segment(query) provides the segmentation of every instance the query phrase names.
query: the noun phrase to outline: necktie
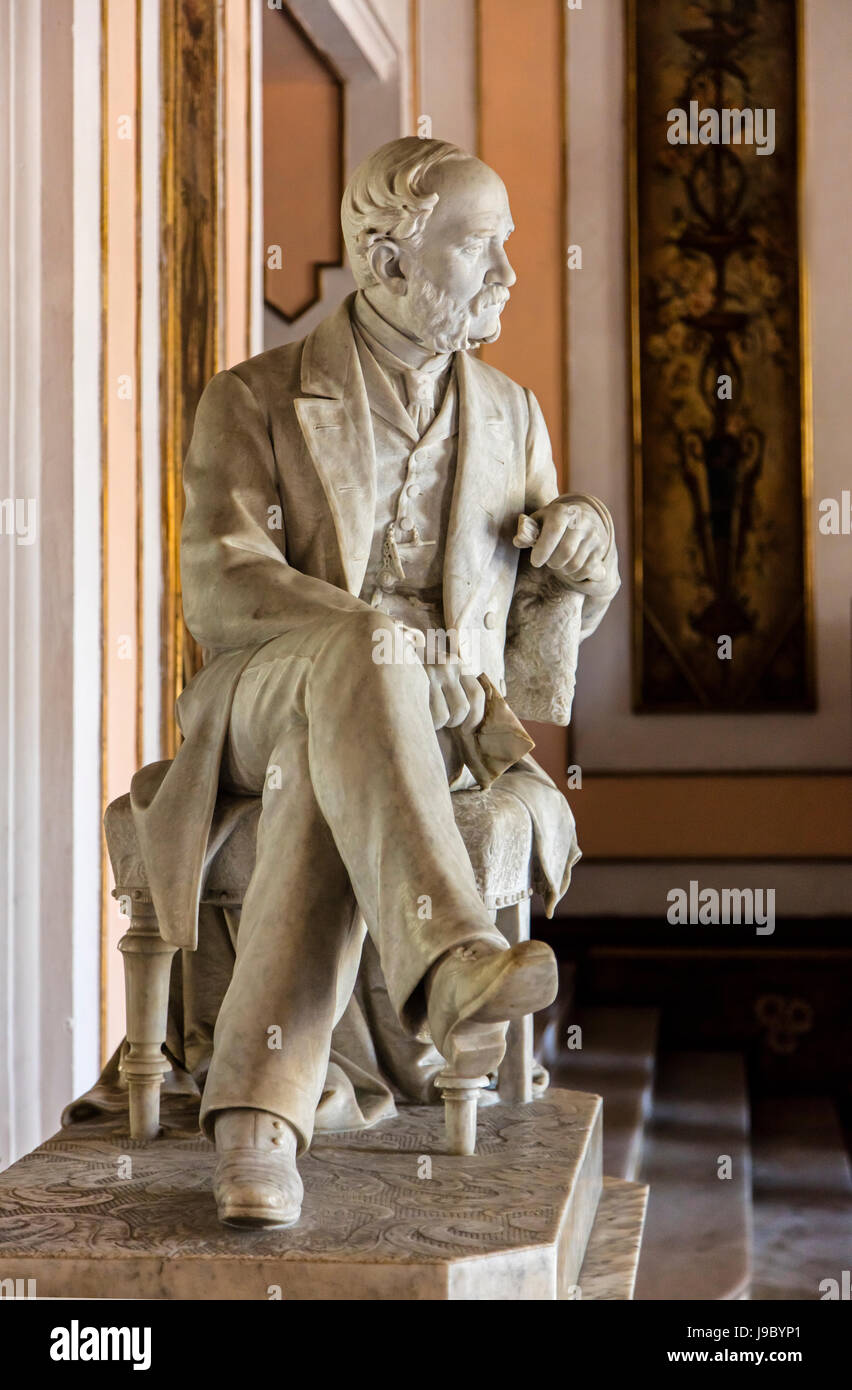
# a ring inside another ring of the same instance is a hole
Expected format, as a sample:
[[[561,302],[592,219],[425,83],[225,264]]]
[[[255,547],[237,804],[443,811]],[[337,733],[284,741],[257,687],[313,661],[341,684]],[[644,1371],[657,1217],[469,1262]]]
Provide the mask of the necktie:
[[[435,416],[434,399],[434,377],[427,373],[410,370],[405,373],[408,397],[408,410],[418,436],[422,438]]]

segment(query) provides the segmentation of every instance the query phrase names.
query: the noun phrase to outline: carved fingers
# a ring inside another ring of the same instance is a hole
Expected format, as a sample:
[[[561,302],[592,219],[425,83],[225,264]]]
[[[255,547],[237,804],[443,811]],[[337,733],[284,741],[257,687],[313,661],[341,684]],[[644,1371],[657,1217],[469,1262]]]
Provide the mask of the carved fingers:
[[[539,528],[538,537],[532,543],[530,562],[534,568],[548,567],[574,582],[587,580],[598,581],[606,577],[604,561],[609,542],[606,526],[597,511],[590,505],[579,502],[566,503],[556,499],[525,520],[534,522]],[[519,524],[518,536],[531,534],[529,526],[523,531]]]
[[[446,664],[429,664],[425,666],[430,681],[430,707],[434,729],[459,727],[466,732],[477,728],[485,715],[485,691],[476,677],[461,672],[458,664],[451,662]]]

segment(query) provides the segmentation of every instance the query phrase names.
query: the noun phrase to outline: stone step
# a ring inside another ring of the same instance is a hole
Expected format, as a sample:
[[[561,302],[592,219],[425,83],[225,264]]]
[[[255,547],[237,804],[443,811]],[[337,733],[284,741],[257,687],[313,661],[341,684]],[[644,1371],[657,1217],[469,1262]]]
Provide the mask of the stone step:
[[[819,1289],[822,1282],[833,1279],[842,1293],[843,1271],[852,1269],[852,1178],[849,1161],[834,1104],[828,1098],[788,1097],[759,1100],[753,1107],[752,1127],[754,1242],[754,1271],[751,1297],[756,1300],[818,1300],[835,1291],[830,1286]]]
[[[601,1094],[604,1101],[604,1172],[611,1177],[634,1181],[638,1176],[645,1127],[651,1112],[659,1019],[659,1011],[649,1008],[596,1007],[574,1011],[569,1018],[561,1020],[559,1034],[545,1036],[545,1042],[550,1044],[549,1055],[541,1058],[550,1071],[552,1085]],[[580,1024],[582,1047],[576,1051],[565,1046],[569,1024]]]
[[[576,1286],[565,1297],[580,1298],[584,1301],[629,1301],[633,1296],[648,1195],[648,1189],[644,1185],[605,1176],[595,1219]]]
[[[680,1053],[659,1058],[652,1119],[645,1138],[641,1178],[651,1188],[635,1293],[636,1300],[734,1300],[748,1297],[751,1269],[752,1228],[748,1093],[743,1059],[737,1053]],[[731,1160],[731,1178],[720,1178],[720,1158],[726,1154]]]

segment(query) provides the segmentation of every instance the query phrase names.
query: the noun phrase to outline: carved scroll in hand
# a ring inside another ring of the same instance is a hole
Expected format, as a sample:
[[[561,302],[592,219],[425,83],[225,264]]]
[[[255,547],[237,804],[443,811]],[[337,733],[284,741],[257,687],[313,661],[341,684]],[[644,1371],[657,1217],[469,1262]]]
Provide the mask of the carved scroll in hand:
[[[527,734],[520,721],[486,675],[482,673],[478,679],[486,693],[486,704],[483,719],[472,734],[462,734],[460,730],[451,731],[457,738],[462,758],[482,789],[487,790],[502,773],[518,762],[536,746],[533,739]]]

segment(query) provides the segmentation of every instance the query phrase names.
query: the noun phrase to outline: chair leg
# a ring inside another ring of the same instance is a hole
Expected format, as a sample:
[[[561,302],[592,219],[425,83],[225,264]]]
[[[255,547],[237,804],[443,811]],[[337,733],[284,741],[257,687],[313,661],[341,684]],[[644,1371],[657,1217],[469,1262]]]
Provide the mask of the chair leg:
[[[435,1079],[443,1100],[447,1149],[451,1154],[470,1155],[475,1152],[479,1092],[488,1082],[487,1076],[464,1076],[463,1055],[447,1059],[447,1067]],[[525,1103],[533,1100],[533,1015],[509,1023],[506,1035],[506,1050],[498,1071],[498,1093],[501,1100],[513,1103]],[[519,903],[499,910],[495,914],[496,925],[511,946],[530,938],[530,900],[526,899]],[[478,1040],[480,1047],[494,1040],[484,1036]]]
[[[444,1117],[447,1152],[457,1155],[472,1155],[475,1150],[477,1127],[478,1093],[489,1082],[486,1075],[469,1078],[457,1075],[451,1069],[439,1074],[435,1083],[439,1089],[444,1103]]]
[[[163,941],[160,935],[156,915],[151,904],[133,901],[130,926],[118,945],[124,960],[128,1050],[123,1062],[123,1069],[128,1082],[130,1127],[131,1138],[149,1140],[158,1136],[160,1125],[160,1094],[163,1077],[169,1071],[169,1063],[161,1049],[165,1041],[171,961],[176,948]]]
[[[512,1103],[527,1103],[533,1099],[533,1014],[509,1023],[505,1057],[500,1065],[498,1079],[498,1093],[501,1100]],[[527,898],[519,903],[497,910],[497,926],[512,946],[530,938],[530,900]]]

